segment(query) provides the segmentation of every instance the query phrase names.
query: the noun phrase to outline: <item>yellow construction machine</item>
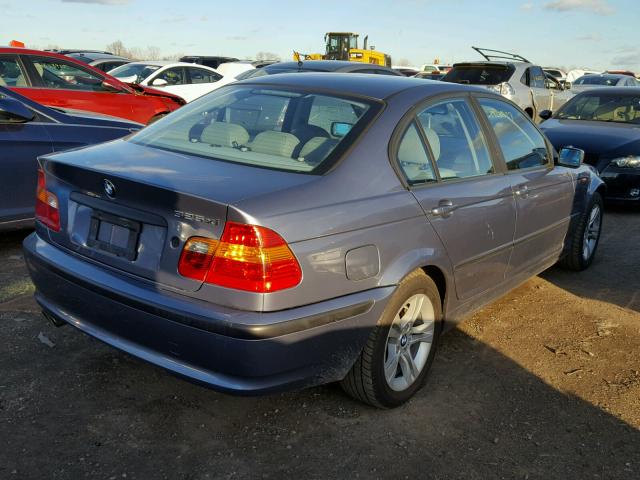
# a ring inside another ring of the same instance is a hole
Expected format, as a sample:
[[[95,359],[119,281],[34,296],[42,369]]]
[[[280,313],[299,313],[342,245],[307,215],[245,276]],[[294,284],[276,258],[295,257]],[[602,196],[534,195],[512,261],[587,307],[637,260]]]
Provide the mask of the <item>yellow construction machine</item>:
[[[327,32],[324,37],[326,46],[325,54],[315,53],[309,54],[305,54],[294,51],[293,57],[295,61],[308,60],[342,60],[373,64],[391,67],[391,57],[383,52],[376,51],[374,47],[368,48],[367,44],[368,36],[364,36],[364,44],[362,49],[359,48],[358,41],[359,34],[351,32]]]

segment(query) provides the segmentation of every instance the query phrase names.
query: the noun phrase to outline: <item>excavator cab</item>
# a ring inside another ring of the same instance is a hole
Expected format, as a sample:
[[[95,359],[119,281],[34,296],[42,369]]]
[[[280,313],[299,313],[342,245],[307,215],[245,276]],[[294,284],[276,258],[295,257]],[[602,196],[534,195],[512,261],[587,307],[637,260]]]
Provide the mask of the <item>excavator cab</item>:
[[[359,35],[357,33],[345,32],[330,32],[325,35],[326,52],[324,58],[328,60],[342,60],[349,61],[349,50],[358,48],[358,39]]]

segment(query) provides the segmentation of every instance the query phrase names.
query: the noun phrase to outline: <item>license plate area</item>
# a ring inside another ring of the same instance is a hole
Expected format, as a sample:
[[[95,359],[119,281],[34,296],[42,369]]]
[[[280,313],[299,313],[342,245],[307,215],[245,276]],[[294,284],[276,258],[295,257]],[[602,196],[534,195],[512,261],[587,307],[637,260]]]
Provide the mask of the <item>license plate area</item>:
[[[91,215],[90,229],[87,241],[88,246],[131,261],[135,261],[137,254],[137,249],[141,228],[141,223],[135,221],[94,210]]]

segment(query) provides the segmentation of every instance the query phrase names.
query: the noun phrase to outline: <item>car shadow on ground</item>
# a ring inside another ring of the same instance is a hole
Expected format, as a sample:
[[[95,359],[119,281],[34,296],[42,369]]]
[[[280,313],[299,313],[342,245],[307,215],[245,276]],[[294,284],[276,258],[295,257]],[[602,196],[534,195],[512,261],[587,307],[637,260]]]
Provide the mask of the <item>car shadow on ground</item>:
[[[578,273],[564,270],[556,266],[543,273],[541,277],[563,289],[581,297],[599,300],[617,305],[640,313],[640,254],[638,243],[640,236],[640,209],[636,207],[613,206],[608,205],[605,211],[601,240],[593,263],[588,270]]]
[[[0,310],[0,363],[3,369],[0,393],[0,478],[47,478],[72,479],[85,477],[142,479],[267,478],[375,478],[480,479],[496,478],[631,479],[640,476],[640,431],[600,409],[572,395],[561,393],[499,352],[456,329],[444,336],[427,387],[406,405],[394,410],[377,410],[350,399],[335,385],[270,396],[242,398],[225,395],[185,382],[161,370],[112,349],[70,327],[50,327],[25,298],[18,313]]]

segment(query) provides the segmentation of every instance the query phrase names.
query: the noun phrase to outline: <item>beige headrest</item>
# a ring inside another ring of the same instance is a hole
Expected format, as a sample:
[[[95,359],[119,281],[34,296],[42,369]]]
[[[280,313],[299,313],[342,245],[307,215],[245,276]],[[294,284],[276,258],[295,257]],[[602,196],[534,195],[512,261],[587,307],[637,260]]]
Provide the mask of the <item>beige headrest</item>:
[[[295,147],[300,143],[297,137],[288,133],[272,131],[264,131],[257,135],[250,146],[253,151],[260,153],[287,157],[291,157]]]
[[[246,129],[240,125],[223,122],[215,122],[205,127],[200,137],[202,142],[214,145],[219,145],[229,147],[233,147],[235,142],[239,145],[245,145],[248,141],[250,137]]]

